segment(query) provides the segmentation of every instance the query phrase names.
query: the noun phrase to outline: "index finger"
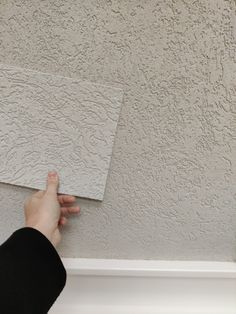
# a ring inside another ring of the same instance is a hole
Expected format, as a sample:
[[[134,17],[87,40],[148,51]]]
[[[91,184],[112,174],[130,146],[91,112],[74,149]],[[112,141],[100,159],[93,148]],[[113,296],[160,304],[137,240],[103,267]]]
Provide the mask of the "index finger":
[[[76,201],[76,198],[74,196],[70,195],[58,195],[58,201],[61,203],[59,204],[72,203]]]

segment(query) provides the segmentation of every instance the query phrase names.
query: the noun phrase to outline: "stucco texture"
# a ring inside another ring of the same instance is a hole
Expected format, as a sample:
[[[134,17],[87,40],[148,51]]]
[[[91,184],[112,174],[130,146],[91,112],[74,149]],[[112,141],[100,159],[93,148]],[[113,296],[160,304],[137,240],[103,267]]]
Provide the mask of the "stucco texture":
[[[0,64],[0,154],[1,158],[0,169],[0,182],[14,184],[39,189],[45,189],[48,169],[56,170],[60,175],[59,193],[70,194],[76,196],[99,200],[103,199],[107,176],[111,158],[113,144],[123,96],[122,89],[113,88],[103,85],[21,68]]]
[[[24,1],[2,0],[0,6],[0,56],[1,62],[27,68],[124,88],[124,100],[118,125],[104,201],[100,202],[83,199],[77,199],[81,207],[81,217],[73,217],[63,232],[64,237],[59,249],[61,256],[68,257],[191,260],[234,260],[236,256],[236,70],[236,3],[232,0],[169,0],[150,1],[126,0],[90,0]],[[2,240],[23,223],[23,201],[32,191],[28,189],[1,184],[0,236]]]

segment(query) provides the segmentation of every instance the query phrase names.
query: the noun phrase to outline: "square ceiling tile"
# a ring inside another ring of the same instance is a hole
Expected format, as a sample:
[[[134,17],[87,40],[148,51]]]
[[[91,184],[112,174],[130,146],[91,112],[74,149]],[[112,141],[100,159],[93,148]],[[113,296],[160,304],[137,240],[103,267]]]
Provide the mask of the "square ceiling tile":
[[[0,64],[0,154],[1,158],[0,169],[0,182],[40,189],[45,189],[45,179],[49,170],[57,170],[60,176],[60,182],[59,193],[67,193],[77,196],[101,200],[103,199],[114,139],[121,106],[123,98],[123,89],[115,88],[71,78],[67,78],[46,73],[42,73],[11,66]]]

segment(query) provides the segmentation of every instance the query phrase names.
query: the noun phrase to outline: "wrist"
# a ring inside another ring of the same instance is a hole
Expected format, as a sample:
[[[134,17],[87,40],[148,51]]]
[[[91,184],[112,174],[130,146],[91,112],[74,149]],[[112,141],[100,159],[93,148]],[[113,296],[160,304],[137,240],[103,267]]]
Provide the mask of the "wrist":
[[[41,233],[53,244],[52,239],[52,232],[46,228],[44,227],[46,226],[37,225],[27,224],[26,222],[26,227],[30,227],[35,229],[39,231]]]

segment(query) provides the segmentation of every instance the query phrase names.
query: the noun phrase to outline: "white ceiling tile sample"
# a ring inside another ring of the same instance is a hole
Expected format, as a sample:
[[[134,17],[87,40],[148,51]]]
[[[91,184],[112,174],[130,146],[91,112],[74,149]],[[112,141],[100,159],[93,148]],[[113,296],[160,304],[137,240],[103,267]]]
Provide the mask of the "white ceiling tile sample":
[[[39,189],[45,189],[46,178],[48,170],[57,170],[60,176],[60,182],[59,193],[66,193],[78,196],[101,200],[103,199],[107,176],[109,168],[113,144],[123,96],[123,91],[120,89],[55,75],[28,70],[0,64],[0,154],[1,158],[0,169],[0,181],[2,182]]]

